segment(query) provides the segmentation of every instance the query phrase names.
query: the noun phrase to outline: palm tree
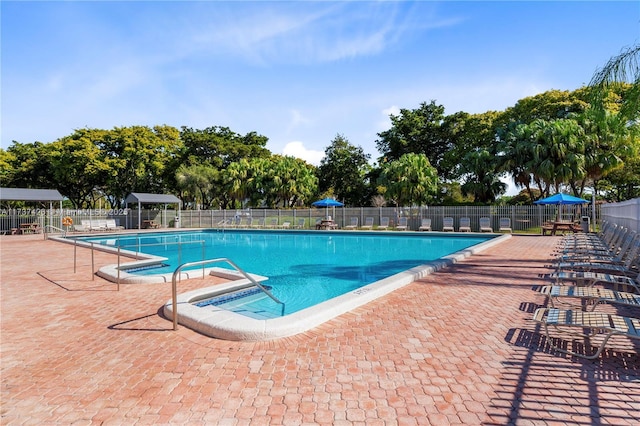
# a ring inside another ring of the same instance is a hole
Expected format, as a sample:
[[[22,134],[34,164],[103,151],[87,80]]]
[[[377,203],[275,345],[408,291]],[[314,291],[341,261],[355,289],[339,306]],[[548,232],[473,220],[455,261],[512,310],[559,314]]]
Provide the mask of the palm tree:
[[[629,121],[637,121],[640,108],[640,44],[637,44],[624,49],[617,55],[611,58],[604,67],[596,72],[589,85],[593,88],[592,97],[593,95],[592,104],[598,111],[604,112],[606,100],[610,90],[618,84],[626,82],[631,83],[631,87],[624,99],[620,109],[620,114]]]

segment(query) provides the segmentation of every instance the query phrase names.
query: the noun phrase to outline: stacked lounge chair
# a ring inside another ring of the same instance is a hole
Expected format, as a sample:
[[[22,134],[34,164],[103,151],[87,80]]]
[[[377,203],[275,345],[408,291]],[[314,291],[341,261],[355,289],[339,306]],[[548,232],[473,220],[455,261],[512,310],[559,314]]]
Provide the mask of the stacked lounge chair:
[[[532,319],[541,324],[549,343],[555,350],[588,359],[597,358],[605,348],[611,337],[618,335],[633,339],[640,339],[640,236],[636,232],[606,223],[599,234],[570,235],[563,237],[556,251],[557,257],[550,266],[555,271],[544,276],[554,281],[553,285],[544,286],[537,290],[546,296],[548,306],[537,309]],[[551,330],[566,332],[571,336],[586,342],[586,348],[593,345],[596,349],[591,353],[586,349],[582,351],[569,350],[550,335]],[[621,306],[627,310],[621,315],[617,311]],[[601,306],[610,306],[604,311],[597,309]]]

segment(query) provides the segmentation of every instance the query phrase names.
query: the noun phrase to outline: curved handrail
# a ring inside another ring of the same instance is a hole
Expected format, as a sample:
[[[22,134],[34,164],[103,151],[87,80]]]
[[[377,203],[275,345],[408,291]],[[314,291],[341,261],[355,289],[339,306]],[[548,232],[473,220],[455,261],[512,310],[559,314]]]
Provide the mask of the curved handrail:
[[[67,231],[61,228],[48,224],[44,226],[44,228],[43,233],[46,240],[47,230],[48,229],[52,229],[60,232],[63,236],[64,237],[66,237]]]
[[[247,279],[261,290],[274,301],[279,304],[283,305],[284,310],[284,303],[278,299],[262,285],[248,274],[232,261],[227,258],[216,258],[205,260],[185,263],[177,267],[172,276],[172,297],[173,329],[177,330],[178,323],[177,310],[177,277],[185,267],[198,266],[203,266],[207,264],[225,262],[230,265],[239,272]]]

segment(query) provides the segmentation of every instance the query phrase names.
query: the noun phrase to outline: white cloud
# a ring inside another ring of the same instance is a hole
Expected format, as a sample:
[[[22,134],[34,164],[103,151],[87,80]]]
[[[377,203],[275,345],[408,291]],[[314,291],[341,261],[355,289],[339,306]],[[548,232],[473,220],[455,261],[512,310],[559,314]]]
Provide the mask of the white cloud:
[[[304,144],[299,141],[293,141],[288,143],[287,143],[283,149],[282,154],[287,156],[291,156],[302,159],[309,163],[313,165],[318,166],[324,156],[324,152],[305,148]]]
[[[295,128],[301,125],[303,125],[311,123],[311,120],[307,118],[298,110],[294,110],[296,109],[290,111],[291,115],[291,119],[288,126],[287,127],[287,132],[291,131]]]
[[[384,131],[391,128],[391,122],[390,115],[395,115],[396,116],[400,114],[400,109],[397,105],[393,105],[389,107],[382,110],[381,113],[385,117],[379,121],[377,126],[380,131]]]

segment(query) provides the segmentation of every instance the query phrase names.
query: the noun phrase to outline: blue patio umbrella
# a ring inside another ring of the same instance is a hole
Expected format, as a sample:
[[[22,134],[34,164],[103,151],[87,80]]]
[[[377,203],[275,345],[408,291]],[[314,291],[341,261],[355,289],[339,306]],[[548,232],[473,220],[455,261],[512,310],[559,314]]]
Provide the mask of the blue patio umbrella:
[[[313,202],[312,205],[316,207],[325,207],[326,209],[326,213],[328,216],[328,208],[331,207],[340,207],[344,206],[344,204],[334,199],[330,198],[324,198],[324,199]]]
[[[535,201],[534,204],[557,204],[555,205],[565,204],[569,205],[590,203],[588,201],[577,197],[562,193],[558,193],[558,194]]]
[[[558,194],[535,201],[534,200],[534,204],[545,204],[558,205],[558,215],[561,221],[562,217],[562,205],[568,205],[585,204],[590,202],[588,201],[577,197],[562,193],[558,193]]]

